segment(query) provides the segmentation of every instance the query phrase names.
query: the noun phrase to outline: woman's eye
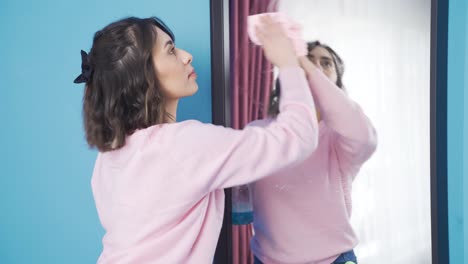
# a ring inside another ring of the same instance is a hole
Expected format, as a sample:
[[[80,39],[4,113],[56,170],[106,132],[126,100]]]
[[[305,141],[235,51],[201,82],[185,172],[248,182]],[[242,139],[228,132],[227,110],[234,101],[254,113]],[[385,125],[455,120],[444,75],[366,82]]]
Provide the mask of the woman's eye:
[[[175,54],[175,47],[172,47],[169,52],[171,54]]]
[[[322,67],[326,67],[327,68],[331,67],[331,63],[328,61],[322,61],[321,63]]]

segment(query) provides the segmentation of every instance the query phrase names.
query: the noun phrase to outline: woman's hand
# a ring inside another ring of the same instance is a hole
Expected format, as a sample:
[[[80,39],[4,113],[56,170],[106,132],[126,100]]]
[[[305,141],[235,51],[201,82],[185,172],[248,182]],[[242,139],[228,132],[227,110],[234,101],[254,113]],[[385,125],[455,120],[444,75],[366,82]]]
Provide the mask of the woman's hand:
[[[257,26],[256,31],[258,38],[262,44],[265,56],[272,63],[279,68],[291,66],[299,66],[295,51],[291,41],[288,37],[280,23],[275,21],[267,15],[260,18],[260,26]]]
[[[297,60],[299,60],[299,64],[302,69],[304,70],[307,75],[311,74],[315,68],[315,66],[306,56],[302,56]]]

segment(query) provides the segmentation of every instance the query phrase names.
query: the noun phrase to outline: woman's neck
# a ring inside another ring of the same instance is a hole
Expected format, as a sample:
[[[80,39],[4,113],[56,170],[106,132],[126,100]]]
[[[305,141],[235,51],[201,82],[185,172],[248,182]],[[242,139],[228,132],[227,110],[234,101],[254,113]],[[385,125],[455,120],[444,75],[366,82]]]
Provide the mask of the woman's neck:
[[[177,116],[178,99],[173,100],[170,100],[166,101],[166,105],[165,121],[167,123],[175,123],[177,119],[176,120]]]

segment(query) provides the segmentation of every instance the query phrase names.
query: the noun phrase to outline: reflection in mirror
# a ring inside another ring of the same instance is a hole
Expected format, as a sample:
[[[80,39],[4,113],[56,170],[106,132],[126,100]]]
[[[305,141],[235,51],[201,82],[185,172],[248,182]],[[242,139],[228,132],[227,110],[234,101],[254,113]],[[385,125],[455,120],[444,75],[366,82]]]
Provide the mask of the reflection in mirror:
[[[308,75],[317,108],[319,120],[319,148],[301,164],[253,184],[254,222],[254,236],[251,247],[258,263],[326,263],[353,260],[353,249],[359,263],[381,263],[396,264],[417,263],[426,264],[431,262],[429,117],[430,45],[430,0],[405,1],[363,0],[349,2],[338,0],[296,0],[279,2],[278,9],[303,26],[303,36],[309,43],[309,59],[315,65]],[[373,130],[377,131],[378,144],[374,153]]]

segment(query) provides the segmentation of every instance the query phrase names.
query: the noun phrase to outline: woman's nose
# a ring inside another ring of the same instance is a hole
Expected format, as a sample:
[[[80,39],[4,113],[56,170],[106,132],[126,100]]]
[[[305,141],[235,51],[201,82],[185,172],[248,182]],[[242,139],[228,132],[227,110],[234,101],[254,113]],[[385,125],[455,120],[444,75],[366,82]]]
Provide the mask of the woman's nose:
[[[181,57],[182,59],[184,64],[190,64],[192,62],[193,58],[193,56],[189,53],[186,51],[182,49],[179,50],[182,55]]]

